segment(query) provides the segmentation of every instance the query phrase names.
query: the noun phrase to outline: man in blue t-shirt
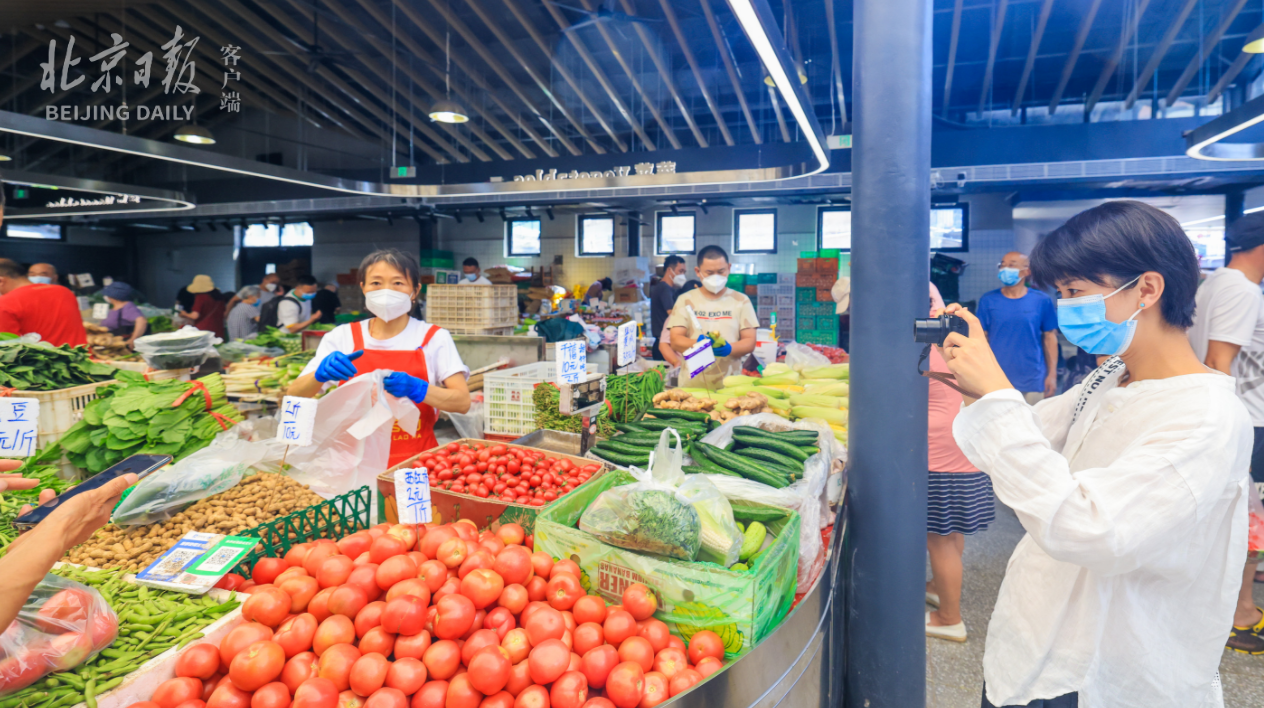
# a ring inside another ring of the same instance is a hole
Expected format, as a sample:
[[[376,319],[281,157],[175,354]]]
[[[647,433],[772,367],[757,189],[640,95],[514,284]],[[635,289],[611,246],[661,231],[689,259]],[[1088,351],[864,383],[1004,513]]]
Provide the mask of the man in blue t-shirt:
[[[1025,281],[1030,271],[1027,257],[1016,251],[1005,255],[998,267],[998,276],[1004,286],[981,296],[976,311],[998,362],[1014,387],[1032,404],[1056,393],[1057,331],[1058,325],[1054,303],[1047,294],[1027,288]]]

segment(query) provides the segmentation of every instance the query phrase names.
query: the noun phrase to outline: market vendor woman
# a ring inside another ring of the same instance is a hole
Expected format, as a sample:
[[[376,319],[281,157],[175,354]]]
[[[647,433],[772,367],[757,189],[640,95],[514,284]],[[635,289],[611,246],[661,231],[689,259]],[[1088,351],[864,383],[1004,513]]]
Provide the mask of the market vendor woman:
[[[314,357],[287,391],[287,395],[312,397],[323,388],[368,372],[385,369],[393,372],[384,380],[387,394],[412,400],[421,411],[417,431],[404,431],[396,424],[392,432],[389,465],[393,466],[421,452],[438,447],[433,431],[439,410],[465,414],[471,405],[466,379],[470,370],[462,362],[450,333],[436,326],[411,317],[410,312],[421,288],[418,264],[412,256],[398,250],[378,250],[363,259],[358,271],[367,309],[376,316],[371,319],[339,326],[323,337]]]
[[[680,385],[699,385],[711,389],[721,389],[724,376],[741,374],[741,361],[756,347],[757,314],[749,298],[743,293],[727,288],[730,265],[726,252],[719,246],[712,245],[703,248],[698,254],[695,272],[704,287],[679,295],[666,322],[670,330],[671,345],[674,350],[682,353],[695,346],[700,338],[714,332],[719,334],[722,341],[714,341],[712,349],[717,362],[708,368],[692,383]],[[682,374],[681,381],[685,380],[688,374]],[[691,307],[694,317],[687,313]]]

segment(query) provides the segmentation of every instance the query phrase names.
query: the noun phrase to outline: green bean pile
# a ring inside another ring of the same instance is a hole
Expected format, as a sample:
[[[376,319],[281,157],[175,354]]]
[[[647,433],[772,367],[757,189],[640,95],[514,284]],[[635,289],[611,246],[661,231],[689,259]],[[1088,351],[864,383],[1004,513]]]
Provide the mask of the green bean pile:
[[[662,367],[655,367],[643,372],[607,376],[606,398],[612,405],[612,417],[614,422],[627,423],[636,421],[653,405],[652,397],[664,390],[664,372]]]
[[[84,702],[88,708],[97,708],[96,697],[118,686],[126,677],[152,658],[173,647],[181,648],[203,637],[202,630],[238,606],[237,594],[221,604],[208,596],[199,597],[177,592],[155,590],[123,581],[124,573],[115,569],[91,571],[71,566],[64,566],[50,572],[97,589],[119,616],[118,638],[94,659],[71,670],[52,673],[26,688],[0,699],[0,708],[59,708]]]

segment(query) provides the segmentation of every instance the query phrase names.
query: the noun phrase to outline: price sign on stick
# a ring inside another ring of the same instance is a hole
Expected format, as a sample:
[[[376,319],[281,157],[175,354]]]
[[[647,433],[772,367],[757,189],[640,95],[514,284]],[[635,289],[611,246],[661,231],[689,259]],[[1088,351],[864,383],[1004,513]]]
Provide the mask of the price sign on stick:
[[[315,419],[318,401],[312,398],[285,396],[282,402],[277,438],[288,446],[307,446],[312,444]]]
[[[37,452],[38,440],[39,400],[31,398],[7,398],[0,398],[0,457],[31,457]]]
[[[428,472],[424,467],[416,469],[400,469],[395,471],[396,496],[399,514],[399,524],[416,524],[427,523],[432,520],[431,499]]]
[[[108,303],[97,303],[92,306],[92,316],[94,319],[101,320],[105,319],[108,315],[111,308]]]
[[[621,367],[631,364],[636,359],[636,341],[637,323],[634,321],[630,321],[618,327],[617,332],[618,349],[617,358],[617,365]]]
[[[93,287],[95,283],[91,273],[83,273],[78,275],[78,283],[81,288]]]
[[[574,384],[583,382],[586,377],[586,341],[565,341],[556,343],[556,363],[557,379],[559,383],[567,383]]]
[[[712,348],[712,340],[705,338],[693,347],[683,352],[684,362],[682,369],[688,372],[690,378],[695,378],[707,368],[714,364],[716,360]]]

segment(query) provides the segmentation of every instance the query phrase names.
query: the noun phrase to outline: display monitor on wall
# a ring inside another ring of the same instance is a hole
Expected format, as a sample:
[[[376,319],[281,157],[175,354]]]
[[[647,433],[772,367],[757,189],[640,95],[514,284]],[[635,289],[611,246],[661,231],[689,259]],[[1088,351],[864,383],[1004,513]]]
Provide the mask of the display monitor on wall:
[[[289,247],[312,246],[314,239],[314,232],[308,221],[285,225],[264,223],[247,225],[242,232],[241,246],[246,247]]]
[[[656,212],[656,254],[661,255],[679,254],[692,255],[696,252],[696,213],[691,211],[679,211],[677,212]]]
[[[930,211],[930,251],[941,252],[968,252],[968,204],[955,204],[933,205]],[[817,241],[819,249],[836,249],[846,252],[851,251],[851,207],[818,207]]]
[[[36,223],[27,223],[19,221],[9,221],[4,224],[4,235],[10,238],[16,238],[38,240],[64,240],[63,228],[60,224]]]
[[[506,256],[539,256],[541,252],[541,220],[536,218],[516,218],[505,220],[506,244]]]

